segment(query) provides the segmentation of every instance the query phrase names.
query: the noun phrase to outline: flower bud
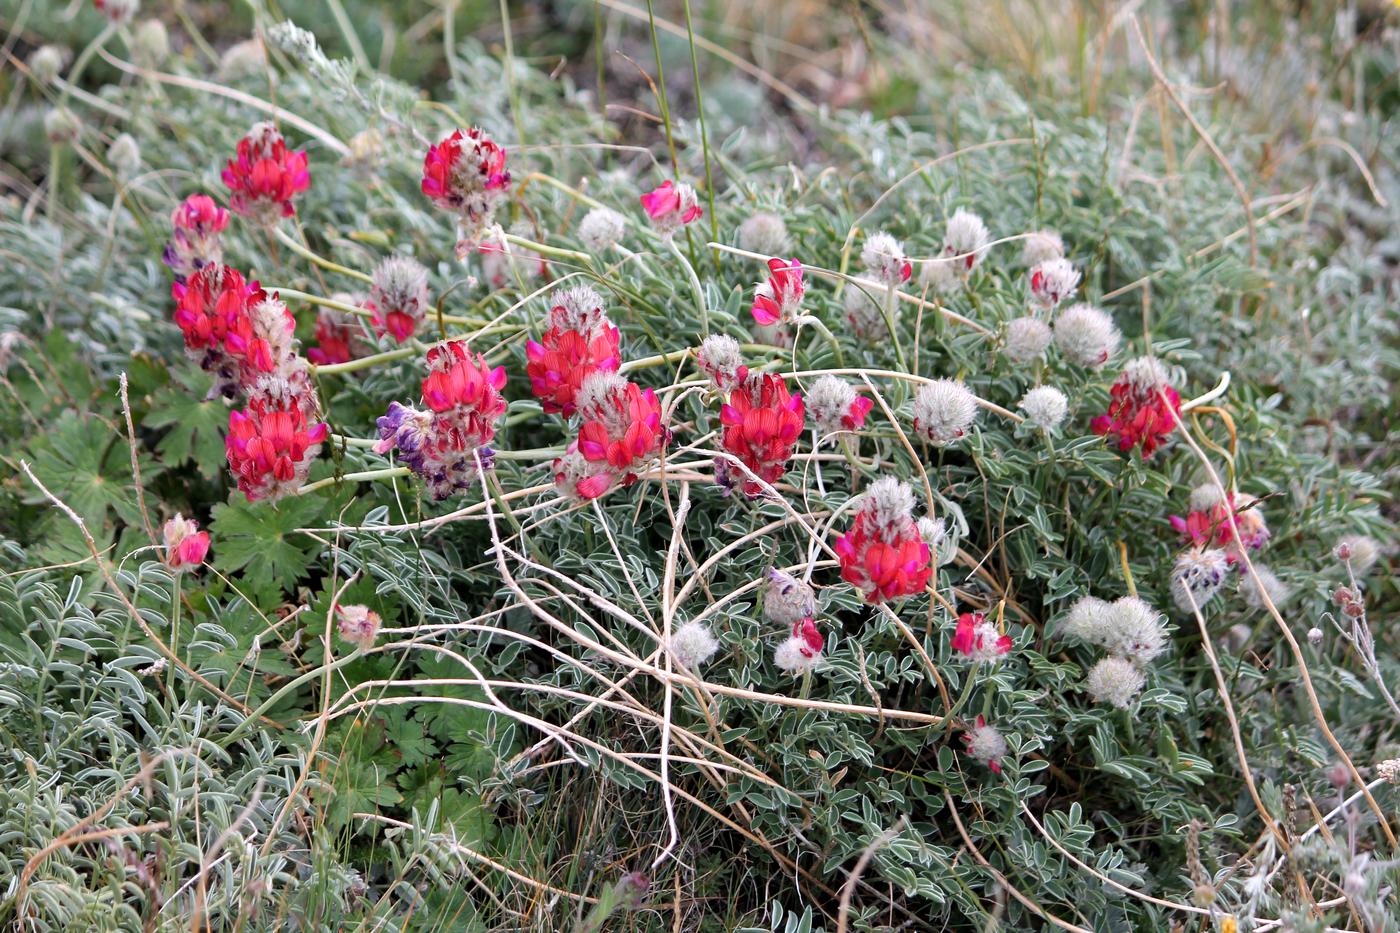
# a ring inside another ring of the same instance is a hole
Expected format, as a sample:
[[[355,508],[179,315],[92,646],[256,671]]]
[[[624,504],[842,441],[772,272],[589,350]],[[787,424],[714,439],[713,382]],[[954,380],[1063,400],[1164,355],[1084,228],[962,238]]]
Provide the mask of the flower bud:
[[[162,534],[166,551],[165,562],[168,568],[177,572],[200,565],[206,557],[210,543],[210,537],[208,531],[199,531],[197,523],[178,514],[164,523]]]
[[[55,145],[70,144],[78,138],[81,130],[81,123],[78,117],[68,108],[58,107],[50,110],[44,117],[44,125],[45,133],[50,142]]]
[[[1306,637],[1308,641],[1311,645],[1316,646],[1322,642],[1324,635],[1323,631],[1319,628],[1315,626],[1308,630]]]
[[[760,212],[752,215],[742,222],[738,229],[738,239],[740,247],[747,251],[769,256],[786,255],[789,251],[789,236],[784,220],[778,215],[767,212]]]
[[[132,51],[137,63],[144,67],[153,69],[161,66],[170,54],[170,48],[168,34],[165,26],[160,20],[152,18],[142,21],[134,31],[132,39]]]
[[[381,624],[381,618],[377,613],[363,605],[337,605],[336,610],[338,632],[342,638],[362,649],[371,647],[376,640]]]
[[[46,84],[53,82],[59,75],[67,63],[69,56],[68,50],[61,46],[49,44],[40,47],[28,58],[28,65],[36,80]]]
[[[687,621],[672,631],[669,648],[674,659],[687,669],[694,670],[708,661],[718,648],[718,643],[711,631],[702,623],[694,621]]]
[[[600,255],[621,241],[626,229],[626,221],[623,215],[609,208],[602,207],[592,209],[585,215],[578,228],[579,238],[590,251]]]
[[[130,134],[122,133],[116,137],[108,150],[107,159],[109,164],[119,179],[125,180],[136,174],[140,168],[142,160],[141,149],[138,143]]]
[[[785,572],[774,568],[769,571],[767,582],[764,588],[763,610],[765,618],[769,621],[785,627],[798,623],[805,618],[813,618],[817,612],[816,594],[808,584]]]

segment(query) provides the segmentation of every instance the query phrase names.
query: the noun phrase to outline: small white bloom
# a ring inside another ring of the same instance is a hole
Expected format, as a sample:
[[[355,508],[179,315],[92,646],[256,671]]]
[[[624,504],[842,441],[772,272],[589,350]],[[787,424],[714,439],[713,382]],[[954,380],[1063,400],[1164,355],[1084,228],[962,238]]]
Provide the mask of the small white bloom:
[[[708,661],[718,648],[718,643],[708,627],[702,623],[688,620],[672,632],[669,648],[674,659],[687,669],[694,670]]]
[[[979,717],[979,724],[968,730],[964,736],[967,752],[973,759],[999,770],[999,760],[1007,754],[1008,746],[1002,734],[995,728],[982,722]]]
[[[712,334],[704,339],[696,353],[697,366],[708,375],[715,388],[721,393],[731,391],[739,385],[747,371],[743,358],[741,346],[735,338],[722,334]]]
[[[590,251],[596,254],[602,254],[621,241],[626,231],[626,219],[622,214],[609,208],[601,207],[591,209],[579,224],[578,233],[579,238]]]
[[[796,636],[790,636],[777,646],[774,652],[774,663],[782,671],[795,675],[803,673],[815,667],[823,658],[822,652],[812,653],[803,639]]]
[[[1012,320],[1007,327],[1004,354],[1014,362],[1023,364],[1033,362],[1043,356],[1052,339],[1051,327],[1038,318],[1027,316]]]
[[[867,238],[861,254],[862,265],[870,276],[887,287],[896,287],[908,279],[912,271],[901,243],[887,232],[877,232]]]
[[[1033,303],[1042,308],[1054,308],[1074,293],[1080,283],[1080,272],[1065,258],[1055,258],[1041,262],[1031,268],[1029,275],[1030,292]]]
[[[1062,635],[1093,644],[1101,644],[1111,610],[1110,604],[1104,600],[1091,596],[1083,596],[1073,604],[1060,625],[1058,631]]]
[[[1143,665],[1152,661],[1166,650],[1166,638],[1160,613],[1142,599],[1135,597],[1123,597],[1110,604],[1099,639],[1099,644],[1112,655]]]
[[[128,179],[139,170],[142,162],[141,148],[135,139],[130,134],[121,133],[114,140],[108,150],[107,160],[120,180]]]
[[[1121,658],[1111,657],[1100,660],[1086,675],[1085,686],[1095,702],[1106,703],[1119,708],[1128,708],[1144,687],[1145,675],[1132,663]]]
[[[778,215],[768,212],[758,212],[745,219],[738,228],[738,239],[740,247],[745,250],[771,257],[787,255],[790,243],[788,232],[784,220]]]
[[[56,145],[71,143],[77,139],[80,134],[82,126],[81,121],[73,111],[65,107],[55,107],[46,113],[43,122],[45,133],[50,142]]]
[[[1258,579],[1257,584],[1252,576],[1246,572],[1242,577],[1240,583],[1240,589],[1246,603],[1251,609],[1260,610],[1265,609],[1264,594],[1277,607],[1286,603],[1292,594],[1292,588],[1279,578],[1270,568],[1256,563],[1253,567]]]
[[[1192,488],[1189,499],[1189,509],[1193,512],[1208,512],[1225,503],[1225,497],[1220,487],[1214,483],[1205,483]]]
[[[170,52],[168,32],[163,22],[158,19],[145,19],[134,30],[132,44],[133,55],[139,64],[148,68],[156,68],[163,64]]]
[[[1064,244],[1059,234],[1050,230],[1042,230],[1028,233],[1022,241],[1021,260],[1022,264],[1029,268],[1047,261],[1064,257]]]
[[[1171,383],[1170,376],[1165,366],[1156,357],[1142,356],[1130,360],[1124,365],[1123,378],[1139,396],[1146,397],[1154,395],[1160,388],[1169,387]]]
[[[1225,551],[1220,549],[1193,549],[1179,555],[1171,572],[1170,587],[1173,601],[1181,611],[1189,613],[1196,609],[1202,609],[1219,593],[1229,573],[1229,565]]]
[[[1376,766],[1376,770],[1377,776],[1389,783],[1395,785],[1400,785],[1400,757],[1379,762]]]
[[[834,375],[824,375],[814,382],[804,395],[806,413],[820,436],[847,430],[841,422],[849,413],[857,398],[856,390],[848,383]]]
[[[969,275],[986,256],[991,237],[985,224],[980,216],[960,207],[948,221],[943,242],[943,256],[959,258],[952,265],[961,277]]]
[[[916,500],[911,487],[906,483],[892,476],[883,476],[872,483],[859,505],[859,511],[874,528],[881,539],[889,541],[899,538],[912,518]]]
[[[935,446],[944,447],[964,437],[975,419],[977,412],[976,397],[960,382],[949,379],[938,379],[921,387],[913,402],[913,424],[915,431]]]
[[[866,290],[849,282],[843,298],[846,321],[853,335],[862,342],[873,343],[888,339],[889,331],[882,307],[877,303],[885,298],[885,289],[874,289]]]
[[[940,257],[932,257],[919,263],[919,277],[920,285],[935,294],[944,295],[952,294],[962,289],[965,283],[963,278],[958,273],[956,263]]]
[[[1059,389],[1049,386],[1041,386],[1028,391],[1020,403],[1020,407],[1026,414],[1027,421],[1050,434],[1056,431],[1064,420],[1068,412],[1068,402],[1066,396]]]
[[[947,538],[946,521],[942,518],[921,517],[915,523],[921,538],[928,546],[933,554],[937,555]]]
[[[264,73],[268,63],[266,50],[261,39],[254,37],[231,45],[222,53],[217,71],[218,78],[222,81],[233,81]]]
[[[42,46],[30,55],[28,62],[29,67],[35,78],[42,83],[51,83],[60,73],[68,61],[69,53],[67,49],[57,45],[48,44]]]
[[[1054,340],[1062,356],[1071,363],[1093,369],[1101,367],[1116,353],[1121,341],[1121,334],[1110,316],[1103,311],[1089,304],[1080,303],[1069,307],[1059,314],[1054,324]]]

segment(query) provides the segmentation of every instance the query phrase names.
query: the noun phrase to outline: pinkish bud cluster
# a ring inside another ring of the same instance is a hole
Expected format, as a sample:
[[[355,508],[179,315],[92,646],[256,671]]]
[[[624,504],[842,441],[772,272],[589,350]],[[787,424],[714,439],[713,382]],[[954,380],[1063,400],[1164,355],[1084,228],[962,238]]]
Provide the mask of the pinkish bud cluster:
[[[640,199],[645,211],[659,234],[668,240],[681,228],[702,216],[703,211],[698,202],[698,197],[693,187],[688,184],[676,184],[668,179],[651,192],[641,195]]]
[[[364,605],[337,605],[335,612],[338,632],[341,638],[362,650],[372,647],[376,640],[382,623],[379,615]]]
[[[289,152],[281,133],[272,123],[257,123],[238,144],[235,157],[228,160],[221,176],[230,193],[230,207],[233,212],[264,226],[274,226],[280,219],[296,214],[292,199],[311,185],[307,156],[304,151]]]
[[[191,519],[186,519],[178,512],[174,517],[166,521],[162,529],[162,535],[166,554],[165,565],[172,570],[178,572],[194,568],[203,563],[210,545],[210,537],[208,531],[199,531],[197,522]]]
[[[731,336],[719,334],[712,334],[704,339],[696,352],[696,365],[709,378],[714,389],[722,395],[727,395],[747,380],[748,369],[744,362],[741,345]]]
[[[443,209],[456,215],[469,241],[477,239],[482,231],[491,224],[497,204],[509,189],[512,177],[506,166],[506,152],[478,127],[467,130],[457,130],[426,150],[421,183],[422,193]]]
[[[171,216],[172,234],[164,249],[162,259],[174,275],[173,294],[178,301],[188,278],[206,266],[223,262],[221,234],[229,222],[229,213],[207,195],[195,194],[186,198]]]
[[[768,283],[757,285],[751,312],[756,324],[767,327],[795,321],[800,315],[805,288],[801,263],[797,259],[787,260],[774,258],[767,261],[771,274]]]

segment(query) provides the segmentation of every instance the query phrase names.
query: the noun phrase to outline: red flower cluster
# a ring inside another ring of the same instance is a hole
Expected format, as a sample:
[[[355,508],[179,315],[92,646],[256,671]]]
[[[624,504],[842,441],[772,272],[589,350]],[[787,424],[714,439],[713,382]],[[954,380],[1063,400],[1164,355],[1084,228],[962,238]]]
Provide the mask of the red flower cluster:
[[[307,349],[307,358],[317,366],[349,362],[361,354],[360,348],[364,342],[360,336],[361,332],[354,315],[334,308],[322,307],[318,314],[315,330],[316,346]],[[362,299],[356,296],[342,293],[332,297],[343,304],[359,306]]]
[[[497,201],[509,187],[512,178],[506,167],[506,152],[478,127],[464,131],[459,129],[428,149],[425,155],[421,191],[441,207],[455,213],[472,228],[473,235],[491,222]]]
[[[1182,538],[1197,548],[1215,547],[1226,549],[1227,559],[1232,565],[1238,562],[1241,546],[1253,550],[1261,549],[1270,539],[1271,533],[1259,509],[1242,507],[1240,495],[1232,492],[1225,498],[1220,498],[1218,489],[1207,485],[1192,493],[1192,509],[1185,518],[1175,515],[1168,516],[1169,522]]]
[[[235,159],[229,159],[221,176],[230,193],[230,207],[235,213],[270,227],[282,218],[295,215],[292,198],[310,186],[307,155],[304,151],[289,152],[282,135],[272,123],[259,123],[239,142]]]
[[[772,274],[766,285],[760,285],[756,291],[751,311],[756,324],[766,327],[794,320],[800,313],[805,290],[801,263],[797,259],[787,260],[772,258],[767,263]]]
[[[850,531],[838,539],[834,547],[839,559],[843,579],[860,589],[867,601],[873,604],[917,593],[925,589],[932,575],[930,547],[923,539],[912,516],[912,494],[906,485],[890,477],[875,482],[860,505]]]
[[[172,294],[178,300],[183,292],[185,283],[189,277],[207,265],[222,262],[221,234],[228,224],[230,214],[207,195],[197,194],[188,197],[171,215],[172,235],[165,247],[162,258],[173,274]]]
[[[1180,413],[1180,397],[1168,381],[1165,370],[1154,358],[1142,357],[1129,362],[1118,380],[1110,389],[1111,399],[1107,413],[1092,420],[1091,429],[1094,433],[1115,438],[1120,450],[1126,452],[1140,445],[1143,458],[1150,456],[1175,428],[1174,414]]]
[[[239,488],[250,501],[279,498],[294,491],[303,484],[328,429],[324,423],[311,423],[299,405],[286,408],[267,408],[260,404],[251,404],[245,411],[231,411],[229,415],[229,432],[226,438],[226,456]]]
[[[577,395],[585,379],[596,372],[615,372],[620,364],[620,335],[618,329],[610,323],[601,305],[601,297],[590,287],[557,290],[550,313],[550,325],[540,341],[527,341],[527,372],[534,395],[541,400],[545,412],[572,415],[577,409]]]
[[[1011,637],[999,633],[994,625],[988,621],[983,613],[963,613],[958,617],[956,630],[951,643],[955,650],[974,661],[983,662],[994,661],[1010,652],[1013,643]]]
[[[725,450],[736,457],[758,478],[771,485],[781,478],[793,453],[793,445],[804,430],[805,410],[801,394],[791,395],[783,378],[773,374],[753,374],[731,393],[729,402],[721,408],[721,422],[724,426],[722,441]],[[763,492],[762,485],[745,474],[741,483],[742,491],[751,498]],[[716,467],[716,477],[723,485],[729,486],[731,471],[726,461],[720,460]]]
[[[669,434],[662,425],[660,404],[652,388],[645,389],[611,372],[597,371],[584,380],[577,397],[577,409],[582,418],[577,439],[567,455],[555,463],[556,481],[566,493],[588,499],[597,498],[614,488],[633,484],[652,459],[658,456],[669,439]]]
[[[394,402],[377,422],[381,439],[373,449],[382,454],[397,448],[400,460],[424,480],[435,500],[466,491],[475,484],[478,474],[477,464],[489,469],[495,457],[488,444],[493,440],[496,424],[507,408],[500,391],[507,381],[504,367],[489,368],[481,354],[472,354],[464,341],[453,341],[427,351],[429,374],[422,382],[422,396],[427,412]]]

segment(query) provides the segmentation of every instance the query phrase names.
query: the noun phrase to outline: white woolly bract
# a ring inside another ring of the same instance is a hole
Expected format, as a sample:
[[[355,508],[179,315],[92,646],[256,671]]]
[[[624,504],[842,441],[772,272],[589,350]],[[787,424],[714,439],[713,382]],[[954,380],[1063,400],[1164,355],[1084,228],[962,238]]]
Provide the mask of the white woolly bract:
[[[1085,678],[1085,687],[1095,702],[1106,703],[1119,708],[1128,708],[1145,686],[1145,675],[1131,662],[1121,658],[1111,657],[1099,660]]]
[[[1244,573],[1241,578],[1239,588],[1245,602],[1251,609],[1260,610],[1265,608],[1264,594],[1268,597],[1275,607],[1283,605],[1292,596],[1292,588],[1278,577],[1276,573],[1266,566],[1257,563],[1253,564],[1254,574]]]
[[[976,417],[977,409],[975,396],[960,382],[949,379],[938,379],[921,387],[913,402],[914,430],[934,446],[944,447],[964,436]]]
[[[1059,234],[1049,229],[1028,233],[1022,242],[1021,253],[1021,263],[1028,268],[1050,260],[1064,257],[1064,244]]]
[[[1110,609],[1110,604],[1104,600],[1091,596],[1083,596],[1073,604],[1059,626],[1058,631],[1064,636],[1094,644],[1100,644]]]
[[[798,621],[816,616],[817,606],[815,592],[808,584],[786,572],[776,569],[768,571],[767,583],[764,588],[763,611],[764,617],[769,621],[789,629]]]
[[[1053,432],[1061,425],[1068,412],[1068,401],[1063,392],[1052,386],[1042,386],[1029,390],[1021,400],[1020,407],[1025,413],[1027,420],[1032,424],[1048,432]]]
[[[882,308],[877,302],[883,299],[885,293],[883,289],[866,290],[851,284],[844,293],[843,302],[847,324],[854,336],[864,342],[871,343],[888,338],[889,333]]]
[[[880,538],[888,543],[899,539],[912,520],[915,498],[912,489],[908,484],[893,477],[885,476],[873,482],[860,503],[859,510],[868,524]]]
[[[736,338],[723,334],[712,334],[704,339],[696,352],[697,364],[710,378],[715,387],[721,391],[728,391],[736,386],[739,369],[744,366],[742,348]]]
[[[906,258],[902,244],[890,234],[883,232],[877,232],[868,237],[862,249],[861,256],[862,265],[873,278],[888,286],[898,285],[903,279],[902,271]]]
[[[986,764],[995,761],[1006,755],[1008,748],[1006,741],[1000,732],[992,726],[986,724],[970,728],[966,734],[966,750],[971,757]]]
[[[758,212],[745,219],[738,228],[738,239],[740,247],[744,250],[772,257],[786,255],[789,250],[789,236],[784,220],[777,215],[769,212]]]
[[[1158,611],[1140,597],[1124,596],[1110,604],[1097,642],[1110,654],[1144,666],[1165,652],[1167,645],[1163,617]]]
[[[1008,323],[1004,352],[1008,358],[1017,363],[1029,363],[1043,356],[1052,339],[1051,327],[1038,318],[1028,316],[1015,319]]]
[[[1190,613],[1195,609],[1203,609],[1220,591],[1229,573],[1229,565],[1226,553],[1223,549],[1192,549],[1180,555],[1173,566],[1170,579],[1170,589],[1174,604],[1184,613]]]
[[[589,250],[595,253],[602,253],[621,241],[626,231],[626,219],[622,214],[609,208],[601,207],[590,210],[579,224],[578,233],[579,238]]]
[[[1340,551],[1345,546],[1353,573],[1358,576],[1362,576],[1369,572],[1379,560],[1380,554],[1380,547],[1374,539],[1363,535],[1348,535],[1339,539],[1336,550]]]
[[[822,659],[823,655],[818,653],[810,657],[803,653],[807,645],[801,637],[791,636],[778,645],[774,652],[774,663],[781,670],[794,675],[802,673],[815,667]]]
[[[1079,303],[1069,307],[1060,313],[1054,323],[1054,341],[1064,359],[1076,365],[1096,369],[1102,366],[1116,353],[1121,342],[1121,334],[1110,316],[1105,312],[1089,304]]]
[[[711,658],[718,648],[718,642],[707,626],[700,622],[688,621],[679,626],[672,632],[669,647],[673,658],[686,668],[693,670],[702,665]]]
[[[943,252],[945,256],[960,257],[953,266],[961,271],[969,272],[986,257],[991,236],[983,220],[979,215],[960,207],[947,222],[943,243]]]
[[[810,386],[803,397],[807,414],[820,436],[843,430],[842,420],[848,413],[857,396],[855,389],[848,383],[834,375],[823,375]]]

